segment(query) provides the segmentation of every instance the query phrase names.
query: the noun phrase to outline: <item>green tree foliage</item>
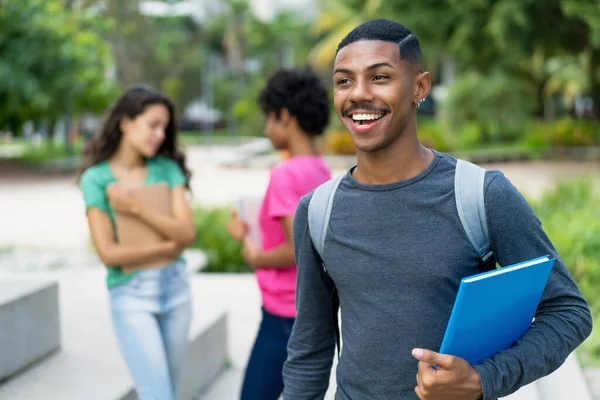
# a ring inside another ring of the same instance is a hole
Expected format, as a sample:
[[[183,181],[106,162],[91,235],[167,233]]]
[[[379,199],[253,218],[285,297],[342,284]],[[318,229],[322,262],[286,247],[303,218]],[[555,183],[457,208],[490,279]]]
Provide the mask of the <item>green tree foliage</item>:
[[[470,72],[462,75],[455,82],[442,106],[442,115],[445,122],[455,131],[459,131],[469,121],[478,121],[480,129],[477,143],[482,143],[510,141],[519,137],[522,133],[533,107],[533,102],[527,96],[523,87],[512,82],[511,78],[501,72],[496,72],[486,75],[475,72]]]
[[[103,38],[110,43],[113,57],[116,61],[116,77],[122,88],[141,82],[149,84],[165,92],[174,99],[180,110],[199,97],[202,87],[202,73],[205,60],[206,48],[201,26],[190,16],[179,16],[167,14],[160,16],[143,15],[140,6],[141,0],[88,0],[78,4],[82,10],[95,13],[110,22],[110,29],[104,32]],[[163,1],[171,5],[177,1]]]
[[[61,2],[53,0],[28,0],[22,1],[0,0],[0,90],[0,128],[8,128],[15,132],[19,131],[24,122],[28,120],[54,122],[70,109],[74,112],[89,111],[101,111],[114,96],[115,86],[104,77],[111,64],[109,48],[98,33],[105,27],[100,20],[76,11],[65,10]]]

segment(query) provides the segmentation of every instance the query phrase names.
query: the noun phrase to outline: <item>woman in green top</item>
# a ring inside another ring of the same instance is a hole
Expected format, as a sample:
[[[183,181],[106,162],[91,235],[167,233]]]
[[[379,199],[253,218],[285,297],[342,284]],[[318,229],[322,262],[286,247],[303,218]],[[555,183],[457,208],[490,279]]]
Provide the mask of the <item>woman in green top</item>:
[[[108,269],[107,280],[113,324],[120,348],[133,378],[139,399],[175,400],[177,396],[177,384],[187,350],[187,341],[191,315],[189,279],[184,261],[180,256],[184,248],[195,240],[195,227],[186,194],[189,184],[190,173],[185,164],[184,156],[176,147],[177,130],[173,103],[161,93],[145,85],[138,85],[127,90],[111,108],[101,130],[93,140],[87,153],[86,162],[79,182],[84,198],[91,236],[99,257]],[[114,212],[127,214],[142,221],[166,239],[162,243],[132,244],[118,243]],[[165,182],[170,186],[172,216],[157,214],[128,194],[127,187],[149,185]],[[168,265],[132,270],[133,265],[154,265],[164,259],[178,260]]]

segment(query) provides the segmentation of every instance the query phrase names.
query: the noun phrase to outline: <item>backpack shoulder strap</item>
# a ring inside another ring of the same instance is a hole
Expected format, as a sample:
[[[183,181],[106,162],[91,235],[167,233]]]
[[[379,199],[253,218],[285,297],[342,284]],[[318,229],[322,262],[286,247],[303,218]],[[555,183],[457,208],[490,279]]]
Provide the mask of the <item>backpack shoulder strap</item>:
[[[345,174],[342,175],[334,179],[328,181],[316,188],[309,203],[308,212],[308,221],[310,236],[314,246],[323,261],[324,245],[332,209],[334,196],[337,189]]]
[[[341,340],[340,327],[338,317],[339,303],[339,299],[335,285],[325,266],[323,259],[325,241],[332,209],[335,193],[345,174],[342,175],[334,179],[328,181],[316,188],[309,203],[308,212],[308,219],[309,231],[312,243],[318,254],[321,259],[321,267],[320,272],[326,286],[330,292],[331,318],[336,346],[338,359],[340,358],[341,344]]]
[[[484,193],[485,176],[486,170],[476,165],[466,161],[458,159],[455,174],[455,197],[458,214],[464,229],[469,239],[478,253],[481,259],[485,264],[493,255],[489,240],[489,235],[486,216]]]

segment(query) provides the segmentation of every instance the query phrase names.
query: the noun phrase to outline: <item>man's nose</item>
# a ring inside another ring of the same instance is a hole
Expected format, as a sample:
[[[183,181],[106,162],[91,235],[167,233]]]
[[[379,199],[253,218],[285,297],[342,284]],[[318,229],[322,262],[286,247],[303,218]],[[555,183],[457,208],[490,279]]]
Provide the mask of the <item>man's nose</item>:
[[[373,95],[371,89],[367,81],[362,80],[358,80],[354,85],[350,94],[349,99],[351,102],[356,103],[365,102],[369,102],[373,100]]]

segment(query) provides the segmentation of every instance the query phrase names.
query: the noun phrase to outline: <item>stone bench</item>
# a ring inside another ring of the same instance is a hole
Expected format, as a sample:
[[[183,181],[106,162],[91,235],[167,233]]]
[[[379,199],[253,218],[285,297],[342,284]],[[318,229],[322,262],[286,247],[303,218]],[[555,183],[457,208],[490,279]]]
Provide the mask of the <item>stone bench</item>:
[[[50,276],[57,280],[60,288],[60,308],[62,345],[59,351],[0,384],[0,398],[15,400],[33,400],[37,399],[52,400],[132,400],[137,398],[129,372],[120,354],[111,323],[108,301],[108,293],[104,283],[105,269],[87,269],[76,271],[64,271]],[[228,361],[227,340],[227,316],[223,309],[210,302],[198,288],[200,276],[194,273],[191,280],[193,297],[194,316],[190,333],[190,346],[187,364],[182,378],[181,399],[190,400],[222,371]],[[9,350],[0,347],[2,358]]]
[[[54,282],[42,279],[19,277],[0,277],[0,383],[14,374],[58,349],[60,345],[60,333],[58,291],[58,285]]]

